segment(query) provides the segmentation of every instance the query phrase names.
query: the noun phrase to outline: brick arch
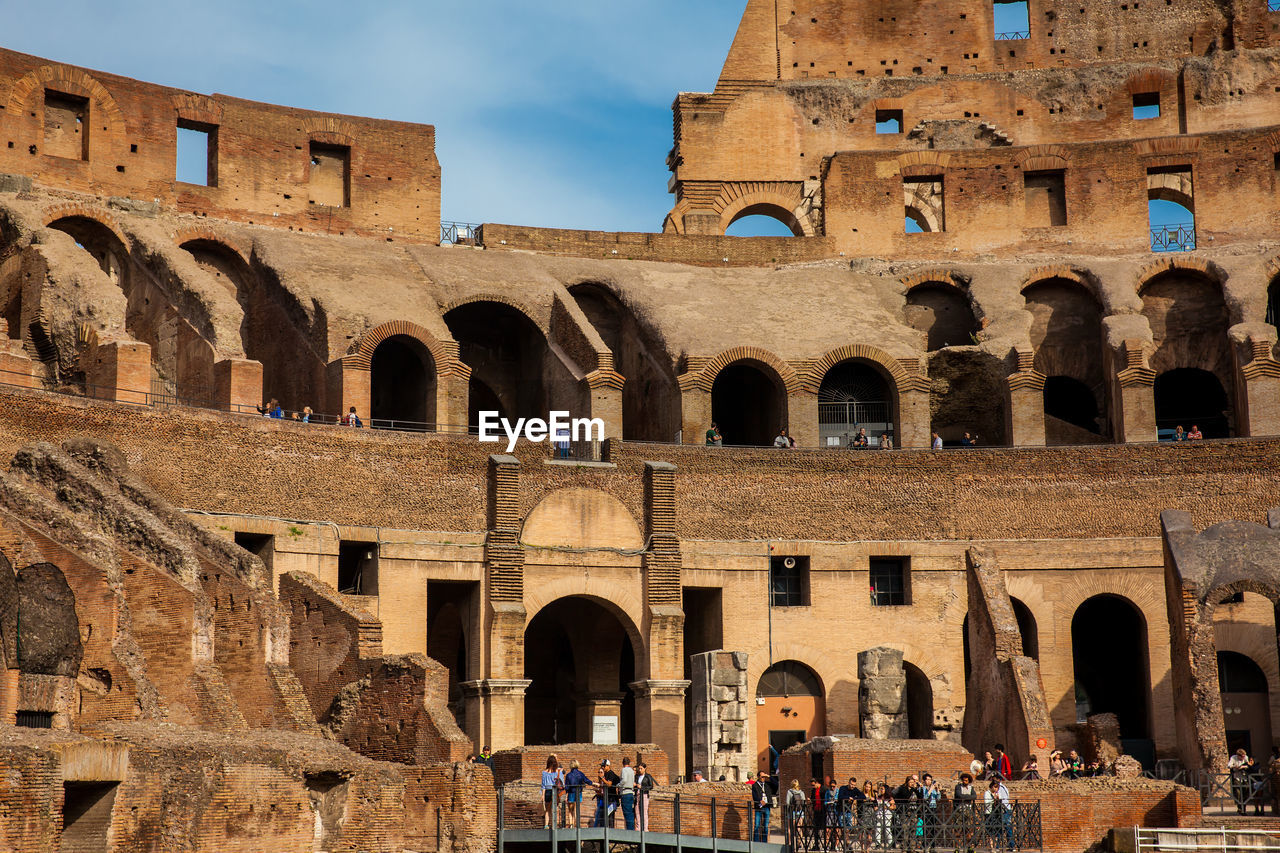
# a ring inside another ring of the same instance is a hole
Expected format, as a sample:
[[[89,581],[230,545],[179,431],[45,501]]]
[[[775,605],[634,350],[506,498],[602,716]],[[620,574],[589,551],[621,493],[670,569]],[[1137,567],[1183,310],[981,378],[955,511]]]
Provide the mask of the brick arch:
[[[1270,692],[1280,690],[1280,670],[1275,663],[1276,634],[1273,628],[1256,623],[1217,622],[1213,624],[1215,636],[1215,647],[1218,652],[1230,651],[1241,654],[1251,659],[1266,675]]]
[[[1200,275],[1211,283],[1221,287],[1225,281],[1226,276],[1217,266],[1207,259],[1197,257],[1160,258],[1144,266],[1138,273],[1136,280],[1136,291],[1139,295],[1156,278],[1166,273],[1177,271]]]
[[[211,97],[192,93],[183,93],[174,96],[172,100],[176,113],[180,119],[201,122],[207,124],[217,125],[222,123],[223,110],[221,104]]]
[[[1175,75],[1162,69],[1154,68],[1148,68],[1132,75],[1125,81],[1125,91],[1131,94],[1136,94],[1154,91],[1159,91],[1176,80]]]
[[[927,284],[941,284],[951,287],[967,297],[969,290],[969,283],[968,279],[952,271],[938,268],[918,272],[900,279],[907,293],[919,286]]]
[[[1016,157],[1016,161],[1020,169],[1024,171],[1035,171],[1058,170],[1066,169],[1069,165],[1068,152],[1065,146],[1054,144],[1042,144],[1030,146],[1022,150]]]
[[[311,138],[320,142],[354,146],[359,134],[356,127],[343,119],[333,116],[308,116],[302,120],[302,130]]]
[[[106,114],[108,125],[114,125],[117,131],[123,131],[125,126],[123,113],[108,90],[87,72],[81,69],[59,64],[49,64],[30,71],[16,82],[10,91],[9,107],[15,114],[29,108],[36,92],[45,88],[52,88],[91,98],[101,107]]]
[[[232,254],[247,268],[250,267],[248,255],[237,242],[221,234],[206,226],[194,226],[173,232],[172,237],[174,241],[180,248],[191,242],[199,241],[215,244]]]
[[[47,228],[54,222],[65,218],[78,217],[91,220],[108,229],[120,242],[124,246],[126,251],[132,251],[132,242],[125,234],[117,221],[109,214],[101,210],[78,204],[71,203],[56,206],[45,210],[42,220],[42,225]]]
[[[643,624],[644,607],[639,599],[624,590],[615,582],[584,576],[561,579],[550,583],[525,585],[524,604],[526,612],[525,631],[529,628],[537,614],[547,606],[558,600],[573,597],[586,598],[602,606],[617,618],[630,639],[637,658],[643,662],[643,667],[637,666],[636,677],[647,677],[649,666],[649,645],[639,626]]]
[[[1159,649],[1169,649],[1169,631],[1167,619],[1167,606],[1164,595],[1163,584],[1151,584],[1149,580],[1135,575],[1129,575],[1109,581],[1089,576],[1093,573],[1084,573],[1054,604],[1055,625],[1062,624],[1070,636],[1071,622],[1080,606],[1089,599],[1099,595],[1107,595],[1123,599],[1135,607],[1143,616],[1146,623],[1148,652],[1149,658],[1154,656]]]
[[[835,669],[837,661],[829,652],[800,642],[780,642],[776,640],[771,644],[771,655],[749,655],[747,677],[750,693],[755,695],[758,684],[765,671],[775,664],[790,660],[804,665],[817,675],[821,682],[824,700],[828,699],[832,685],[841,680],[856,681],[856,673],[848,679],[842,679]]]
[[[503,304],[519,312],[527,318],[544,336],[549,338],[549,330],[536,319],[537,315],[528,305],[505,295],[491,292],[473,294],[453,300],[441,306],[440,311],[442,317],[457,308],[480,302],[491,302]]]
[[[899,360],[877,347],[867,344],[850,344],[829,351],[808,366],[803,378],[803,389],[816,395],[826,374],[839,363],[852,359],[857,359],[874,363],[887,372],[898,393],[928,389],[928,379],[917,372],[908,371]]]
[[[354,345],[344,360],[344,364],[358,369],[370,370],[373,353],[381,343],[394,336],[405,336],[418,341],[431,353],[437,375],[442,372],[442,367],[447,364],[451,365],[458,360],[458,348],[455,341],[442,342],[423,326],[406,320],[395,320],[380,324],[366,331]]]
[[[1036,285],[1055,279],[1061,279],[1074,282],[1086,289],[1100,306],[1105,305],[1101,288],[1096,278],[1090,272],[1064,264],[1054,264],[1035,268],[1025,277],[1019,291],[1024,294],[1027,290]]]
[[[735,362],[746,360],[755,361],[768,366],[773,370],[783,385],[785,392],[789,395],[801,390],[802,384],[798,375],[791,365],[770,351],[755,346],[740,346],[723,351],[706,362],[691,379],[693,383],[710,394],[716,378],[721,371]],[[690,384],[688,380],[680,384],[682,388]]]
[[[949,153],[927,150],[921,150],[904,153],[896,157],[902,177],[925,177],[943,173],[949,164],[950,158]]]
[[[724,185],[713,206],[720,215],[720,230],[723,234],[731,224],[739,218],[757,212],[774,217],[790,228],[796,237],[815,236],[815,228],[807,212],[801,213],[801,208],[804,203],[803,185],[798,182],[779,183],[733,183]]]

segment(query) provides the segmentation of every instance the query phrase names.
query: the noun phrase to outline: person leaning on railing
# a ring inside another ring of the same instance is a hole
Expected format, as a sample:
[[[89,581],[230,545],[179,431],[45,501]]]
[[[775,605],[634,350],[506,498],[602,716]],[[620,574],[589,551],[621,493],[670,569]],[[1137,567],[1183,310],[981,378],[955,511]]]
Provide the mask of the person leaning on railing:
[[[569,770],[564,779],[566,795],[567,822],[571,821],[574,828],[580,826],[580,807],[582,800],[584,788],[590,784],[589,778],[580,769],[579,763],[576,759],[571,761]]]

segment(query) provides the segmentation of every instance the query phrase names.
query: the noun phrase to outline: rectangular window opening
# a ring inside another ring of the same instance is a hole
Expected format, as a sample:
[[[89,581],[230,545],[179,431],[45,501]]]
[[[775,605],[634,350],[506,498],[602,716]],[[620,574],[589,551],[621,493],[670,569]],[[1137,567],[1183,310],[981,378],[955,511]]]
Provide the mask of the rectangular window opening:
[[[944,185],[942,177],[923,177],[921,178],[904,178],[903,182],[905,215],[904,230],[908,234],[945,231]]]
[[[89,157],[90,106],[87,98],[58,92],[46,89],[44,109],[44,146],[43,153],[52,156],[88,161]]]
[[[217,186],[217,126],[191,121],[179,120],[177,124],[176,139],[175,178],[178,182],[213,187]]]
[[[870,582],[871,602],[873,606],[901,606],[910,604],[909,565],[909,557],[870,557]]]
[[[1174,252],[1193,251],[1196,247],[1196,227],[1194,211],[1194,190],[1191,166],[1182,165],[1150,168],[1147,175],[1149,225],[1152,252]]]
[[[775,607],[789,607],[806,606],[809,602],[809,556],[774,556],[770,558],[770,581],[771,605]]]
[[[67,853],[78,851],[98,851],[108,849],[113,806],[119,782],[64,782],[64,800],[62,812],[62,830],[59,849]]]
[[[54,713],[45,711],[19,710],[16,713],[16,726],[21,727],[51,729],[53,726]]]
[[[338,588],[339,593],[354,595],[378,595],[378,543],[357,541],[341,541],[339,545]]]
[[[1132,116],[1134,120],[1140,120],[1155,119],[1160,117],[1160,92],[1133,93],[1132,99],[1133,111]]]
[[[268,534],[258,534],[238,531],[233,534],[236,545],[258,556],[263,562],[268,571],[272,571],[274,554],[275,536]]]
[[[1024,173],[1025,223],[1028,227],[1053,227],[1067,225],[1064,172],[1060,170]]]
[[[876,128],[876,134],[898,134],[902,133],[903,125],[903,110],[876,110],[875,116]]]
[[[1027,0],[1015,0],[1015,2],[1004,2],[1004,0],[994,0],[993,5],[994,35],[996,41],[1019,40],[1030,38],[1029,7]]]
[[[311,142],[309,147],[310,165],[309,173],[310,199],[312,203],[335,207],[350,207],[350,147]]]

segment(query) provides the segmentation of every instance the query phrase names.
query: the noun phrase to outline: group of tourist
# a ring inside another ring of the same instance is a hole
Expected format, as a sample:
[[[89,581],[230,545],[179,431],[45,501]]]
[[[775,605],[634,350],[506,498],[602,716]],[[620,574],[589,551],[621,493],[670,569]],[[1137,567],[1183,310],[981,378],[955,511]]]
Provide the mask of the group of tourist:
[[[1183,426],[1179,424],[1176,427],[1171,440],[1176,442],[1192,440],[1203,440],[1203,435],[1196,424],[1192,424],[1190,432],[1185,432]]]
[[[320,423],[310,406],[306,406],[300,411],[285,412],[276,398],[272,398],[269,402],[261,406],[256,407],[258,412],[267,418],[288,420],[300,423]],[[337,423],[342,426],[363,427],[363,423],[357,414],[356,407],[351,406],[346,414],[339,417]]]
[[[551,753],[541,774],[541,786],[544,814],[544,829],[552,826],[577,828],[582,825],[584,794],[594,794],[594,814],[589,825],[593,827],[616,826],[616,813],[621,810],[626,830],[649,830],[650,796],[655,784],[654,778],[648,773],[646,763],[640,760],[633,768],[630,758],[622,758],[620,771],[615,773],[609,759],[601,759],[594,783],[581,769],[578,760],[571,761],[567,772],[562,768],[556,755]],[[565,806],[563,816],[560,812],[561,803]]]
[[[844,434],[841,444],[845,449],[858,450],[874,448],[881,450],[894,450],[893,436],[887,432],[880,433],[878,440],[874,445],[864,426],[851,436],[848,432]],[[783,427],[773,441],[772,447],[779,449],[793,449],[797,447],[796,441],[789,433],[788,429]],[[716,422],[712,422],[705,435],[705,444],[709,447],[724,447],[723,438]],[[980,438],[977,433],[965,432],[958,445],[965,448],[978,447]],[[932,432],[930,447],[934,450],[942,450],[945,444],[938,432]],[[1200,437],[1197,431],[1195,437]]]

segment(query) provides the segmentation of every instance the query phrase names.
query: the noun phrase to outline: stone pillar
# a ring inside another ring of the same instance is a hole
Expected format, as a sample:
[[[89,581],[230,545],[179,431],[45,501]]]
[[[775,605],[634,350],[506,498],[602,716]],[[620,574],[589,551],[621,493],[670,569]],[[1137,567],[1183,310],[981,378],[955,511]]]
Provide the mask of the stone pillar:
[[[685,696],[691,682],[683,679],[647,679],[628,684],[636,699],[636,714],[637,740],[642,743],[655,743],[668,755],[669,763],[667,770],[669,779],[674,779],[683,773],[685,754],[684,728],[685,724]]]
[[[688,387],[681,383],[681,396],[682,416],[681,420],[682,440],[684,444],[700,445],[705,443],[705,433],[710,427],[712,420],[711,393],[698,386]]]
[[[682,223],[685,234],[722,235],[720,226],[721,218],[719,214],[713,211],[696,210],[685,213],[682,218]]]
[[[756,766],[748,702],[747,672],[748,656],[746,652],[712,651],[691,656],[692,755],[690,764],[694,770],[703,770],[707,779],[718,779],[721,774],[731,781],[743,781]]]
[[[626,378],[612,369],[603,370],[597,369],[588,374],[585,379],[590,400],[590,417],[603,419],[605,425],[605,438],[614,437],[621,438],[623,434],[623,412],[622,393]],[[571,417],[582,417],[577,413],[571,413]]]
[[[148,404],[151,387],[151,348],[147,344],[135,341],[112,341],[94,346],[85,371],[90,397],[124,403],[144,405]]]
[[[909,726],[906,702],[906,680],[903,651],[886,647],[878,647],[858,653],[859,705],[862,738],[876,740],[909,738]]]
[[[495,751],[524,746],[524,695],[531,681],[526,679],[489,678],[462,683],[466,704],[467,733],[479,749],[487,745]]]
[[[1276,334],[1275,328],[1267,325],[1265,331],[1253,331],[1242,341],[1233,341],[1233,352],[1236,362],[1236,390],[1236,435],[1254,437],[1280,434],[1280,362],[1273,356]]]
[[[32,371],[33,363],[24,350],[22,342],[8,337],[8,322],[0,317],[0,384],[25,388],[35,387]]]
[[[371,420],[371,373],[367,365],[363,367],[357,365],[354,357],[346,356],[330,362],[327,366],[326,379],[326,401],[325,406],[329,414],[340,416],[346,414],[353,405],[356,409],[357,413],[366,424]]]
[[[464,699],[464,718],[462,728],[478,749],[486,745],[493,745],[488,743],[489,732],[485,725],[486,703],[483,694],[484,680],[472,680],[459,683]]]
[[[806,390],[801,390],[788,396],[788,431],[799,448],[816,448],[821,446],[820,438],[817,395]]]
[[[253,360],[228,358],[214,363],[215,399],[218,405],[226,411],[257,414],[257,407],[263,403],[263,363]]]
[[[1045,446],[1046,434],[1044,410],[1044,388],[1046,377],[1034,369],[1034,352],[1029,349],[1021,349],[1016,352],[1017,370],[1007,378],[1008,397],[1006,408],[1006,430],[1011,446]]]
[[[437,366],[436,389],[436,432],[467,434],[469,425],[469,388],[470,368],[459,360]]]
[[[898,436],[897,447],[902,448],[927,448],[931,446],[931,422],[930,399],[927,379],[923,379],[923,387],[919,387],[919,383],[914,383],[904,390],[900,385],[898,399]]]
[[[1113,420],[1116,440],[1121,443],[1150,442],[1158,440],[1154,400],[1154,388],[1155,372],[1148,364],[1147,343],[1137,339],[1126,339],[1121,345],[1118,352],[1111,354],[1115,392],[1113,396]]]

